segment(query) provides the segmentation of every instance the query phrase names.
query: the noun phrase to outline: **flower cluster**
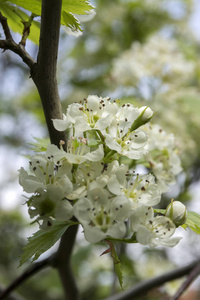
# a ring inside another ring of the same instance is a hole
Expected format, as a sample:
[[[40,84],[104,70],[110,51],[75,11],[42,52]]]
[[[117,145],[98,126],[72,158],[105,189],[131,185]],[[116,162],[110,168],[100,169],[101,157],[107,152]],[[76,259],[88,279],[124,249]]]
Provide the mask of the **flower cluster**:
[[[162,132],[156,127],[148,127],[148,123],[154,114],[149,107],[137,108],[130,104],[119,105],[118,101],[111,102],[109,98],[103,98],[95,96],[89,96],[81,102],[69,105],[67,111],[62,120],[53,120],[54,127],[59,131],[67,130],[69,138],[66,151],[63,150],[61,141],[60,149],[54,145],[48,145],[46,153],[34,155],[30,160],[30,173],[21,168],[19,178],[20,183],[26,192],[32,194],[27,201],[30,217],[37,221],[43,229],[48,229],[55,220],[62,221],[68,221],[74,216],[83,227],[85,238],[92,243],[96,243],[106,239],[122,239],[126,242],[126,237],[131,236],[132,242],[138,242],[144,245],[148,245],[152,248],[159,245],[168,246],[175,246],[181,238],[173,237],[178,222],[174,221],[179,209],[177,205],[175,210],[168,209],[168,215],[155,216],[153,207],[160,202],[163,184],[167,185],[170,181],[167,176],[173,177],[181,171],[178,158],[174,153],[173,137]],[[152,173],[140,174],[129,166],[134,160],[134,166],[145,161],[152,166]]]
[[[133,42],[131,49],[127,50],[118,58],[114,60],[113,67],[111,75],[113,79],[117,84],[121,84],[127,86],[133,86],[138,84],[142,79],[146,79],[149,83],[154,79],[158,79],[165,83],[171,84],[178,83],[183,83],[194,74],[195,66],[193,62],[186,59],[184,55],[181,51],[179,46],[176,40],[164,38],[160,35],[156,34],[150,37],[145,44],[141,44],[138,42]]]

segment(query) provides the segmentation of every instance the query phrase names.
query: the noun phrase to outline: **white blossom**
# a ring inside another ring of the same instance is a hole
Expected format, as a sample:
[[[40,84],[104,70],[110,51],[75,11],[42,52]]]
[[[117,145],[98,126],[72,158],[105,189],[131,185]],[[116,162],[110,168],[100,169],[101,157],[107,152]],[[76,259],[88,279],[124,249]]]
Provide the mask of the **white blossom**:
[[[107,184],[109,191],[116,195],[125,195],[130,201],[132,207],[140,206],[142,205],[151,206],[155,205],[159,203],[161,198],[161,192],[158,187],[158,186],[155,182],[155,177],[151,174],[143,175],[127,173],[126,166],[122,170],[122,165],[120,169],[116,171],[116,173],[111,176]]]
[[[105,190],[100,189],[96,189],[91,191],[87,198],[82,198],[77,201],[74,206],[74,214],[75,216],[83,226],[85,238],[89,241],[93,243],[97,243],[104,239],[111,237],[116,238],[124,238],[126,231],[126,227],[124,222],[128,217],[130,213],[130,204],[127,198],[123,196],[118,196],[113,198],[109,198],[109,193]]]
[[[144,207],[138,207],[134,209],[130,217],[130,226],[132,231],[136,233],[136,238],[139,243],[143,245],[149,245],[150,249],[160,245],[161,246],[173,247],[180,241],[181,237],[171,237],[174,233],[176,228],[175,224],[168,218],[164,216],[158,216],[154,217],[153,207],[148,207],[142,206]]]

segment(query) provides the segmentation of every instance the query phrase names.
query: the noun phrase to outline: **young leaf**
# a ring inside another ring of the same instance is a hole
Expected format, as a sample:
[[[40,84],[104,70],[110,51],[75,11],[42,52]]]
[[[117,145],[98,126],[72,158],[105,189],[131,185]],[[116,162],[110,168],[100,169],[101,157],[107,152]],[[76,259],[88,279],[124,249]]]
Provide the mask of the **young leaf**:
[[[183,228],[187,228],[188,227],[195,232],[195,233],[200,234],[200,215],[195,212],[189,211],[187,213],[187,218],[186,223],[182,225]]]
[[[78,31],[78,30],[82,31],[81,26],[80,28],[80,24],[77,18],[74,17],[73,14],[70,13],[65,11],[62,11],[62,23],[64,23],[64,25],[70,28],[74,31]]]
[[[21,257],[19,266],[20,266],[33,257],[32,261],[33,261],[39,258],[39,256],[45,252],[53,246],[61,237],[68,228],[68,227],[77,223],[73,222],[55,222],[51,229],[47,230],[49,231],[40,230],[33,234],[33,236],[28,238],[28,242],[23,249],[24,251]]]
[[[37,15],[41,15],[41,0],[25,0],[27,1],[21,0],[10,0],[8,1],[19,6]]]
[[[45,152],[47,149],[48,144],[50,144],[50,142],[49,138],[34,138],[35,140],[35,142],[29,144],[32,146],[30,149],[36,152]]]
[[[86,0],[63,0],[62,9],[68,12],[75,14],[81,15],[88,14],[94,7]]]
[[[19,34],[22,35],[24,27],[24,26],[22,23],[22,21],[27,21],[29,20],[29,16],[23,11],[20,8],[16,7],[9,3],[0,1],[0,10],[3,15],[3,16],[7,18],[9,27],[15,32],[21,33]],[[40,33],[39,23],[35,21],[32,21],[31,25],[30,34],[28,38],[38,45],[39,42],[39,31]]]

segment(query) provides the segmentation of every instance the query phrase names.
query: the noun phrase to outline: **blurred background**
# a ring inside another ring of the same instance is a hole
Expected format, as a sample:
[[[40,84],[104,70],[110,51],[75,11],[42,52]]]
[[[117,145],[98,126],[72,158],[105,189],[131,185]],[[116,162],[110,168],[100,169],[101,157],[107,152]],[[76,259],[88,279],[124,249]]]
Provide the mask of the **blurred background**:
[[[60,94],[64,113],[69,103],[81,100],[89,95],[108,96],[112,99],[121,99],[122,103],[130,102],[137,106],[147,105],[157,112],[152,122],[160,124],[167,133],[173,133],[176,138],[176,143],[181,159],[183,171],[177,178],[177,183],[170,187],[170,192],[163,195],[162,204],[165,208],[172,198],[184,202],[190,210],[200,213],[200,189],[199,185],[200,171],[200,2],[196,0],[96,0],[92,2],[96,8],[96,15],[91,21],[82,23],[83,34],[78,37],[67,34],[62,27],[59,51],[58,76]],[[48,136],[40,100],[37,91],[29,76],[29,70],[16,55],[8,51],[0,55],[0,251],[0,284],[5,287],[28,266],[18,268],[19,258],[27,237],[38,229],[34,226],[30,226],[30,220],[27,213],[22,189],[18,183],[18,170],[21,166],[28,167],[27,155],[32,153],[29,144],[34,142],[34,137],[43,138]],[[150,250],[139,245],[125,245],[119,249],[124,275],[124,287],[127,289],[142,280],[156,276],[177,267],[193,261],[199,257],[200,237],[189,230],[185,231],[181,228],[177,233],[185,238],[175,248]],[[83,239],[80,232],[75,248],[72,262],[78,285],[83,295],[83,300],[96,299],[103,299],[119,288],[117,281],[113,273],[112,261],[106,255],[99,257],[106,248],[99,245],[92,246]],[[28,300],[33,300],[38,297],[44,300],[62,300],[62,288],[55,270],[47,268],[26,282],[16,291]],[[177,280],[151,292],[141,299],[147,300],[168,299],[178,288],[183,280]],[[36,60],[38,47],[39,30],[35,30],[34,42],[28,41],[27,50]],[[198,279],[181,299],[199,299],[199,284]],[[20,34],[14,33],[15,40],[20,42]],[[2,27],[0,33],[3,37]]]

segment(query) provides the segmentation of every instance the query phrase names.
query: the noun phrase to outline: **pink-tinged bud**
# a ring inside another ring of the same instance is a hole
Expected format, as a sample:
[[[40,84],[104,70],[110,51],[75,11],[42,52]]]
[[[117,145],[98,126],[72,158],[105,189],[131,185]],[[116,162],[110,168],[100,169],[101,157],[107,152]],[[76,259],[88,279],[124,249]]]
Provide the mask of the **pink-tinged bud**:
[[[187,216],[187,211],[185,205],[184,205],[179,201],[172,201],[171,204],[169,204],[166,210],[166,211],[165,215],[171,219],[175,224],[177,227],[184,224],[186,222]]]

